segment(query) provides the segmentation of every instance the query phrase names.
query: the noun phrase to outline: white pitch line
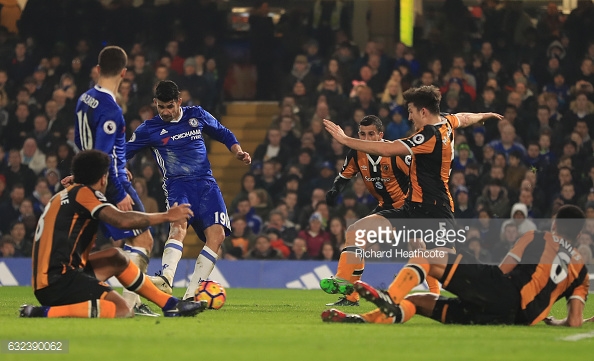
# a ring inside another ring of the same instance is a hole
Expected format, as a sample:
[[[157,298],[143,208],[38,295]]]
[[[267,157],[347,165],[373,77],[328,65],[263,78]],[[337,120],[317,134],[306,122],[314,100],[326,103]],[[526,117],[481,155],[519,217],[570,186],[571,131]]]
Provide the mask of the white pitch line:
[[[583,339],[594,338],[594,331],[591,332],[576,334],[564,337],[565,338],[561,338],[561,340],[566,341],[571,341],[573,342],[583,340]]]

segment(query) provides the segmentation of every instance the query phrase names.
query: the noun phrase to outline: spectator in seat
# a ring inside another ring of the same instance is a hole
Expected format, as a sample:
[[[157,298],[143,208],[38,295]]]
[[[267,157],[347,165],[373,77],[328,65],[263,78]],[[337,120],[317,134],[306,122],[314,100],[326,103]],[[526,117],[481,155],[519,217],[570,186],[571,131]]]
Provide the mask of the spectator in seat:
[[[266,228],[263,233],[269,238],[271,247],[277,250],[282,254],[282,258],[287,258],[290,254],[290,250],[284,240],[280,237],[281,233],[277,229],[271,228]]]
[[[502,235],[507,224],[511,223],[515,223],[517,228],[518,236],[520,236],[529,231],[532,231],[537,229],[536,225],[528,218],[528,210],[526,205],[522,203],[518,202],[512,206],[511,214],[511,218],[502,223],[501,231]]]
[[[45,154],[38,148],[36,140],[33,138],[27,138],[24,143],[22,148],[20,152],[22,161],[22,163],[26,165],[38,176],[45,167]]]
[[[0,231],[3,235],[9,233],[11,224],[12,222],[17,221],[20,214],[19,209],[21,204],[25,198],[25,190],[22,184],[15,184],[12,189],[10,193],[10,199],[6,202],[0,205]]]
[[[285,144],[281,142],[282,134],[279,128],[269,128],[267,134],[266,141],[258,146],[255,150],[253,160],[259,160],[264,162],[276,157],[280,160],[282,164],[286,164],[290,156],[290,151]]]
[[[225,260],[234,260],[243,259],[254,246],[255,244],[256,238],[248,225],[244,216],[237,214],[232,217],[231,226],[232,231],[231,235],[227,236],[223,242],[224,256]]]
[[[339,258],[339,253],[335,248],[330,241],[328,241],[323,243],[321,248],[320,253],[316,259],[322,261],[337,261]]]
[[[319,212],[314,212],[311,216],[309,220],[309,226],[299,232],[298,237],[302,238],[306,240],[308,250],[308,254],[312,257],[316,257],[319,253],[322,245],[325,241],[330,241],[330,234],[322,229],[322,216]]]
[[[473,208],[469,204],[469,192],[467,187],[463,186],[458,186],[455,191],[454,195],[455,199],[455,204],[454,215],[456,219],[467,219],[474,218],[475,212]]]
[[[8,161],[8,167],[3,172],[6,177],[7,188],[11,188],[17,183],[24,186],[26,194],[31,194],[34,188],[36,179],[35,173],[30,168],[23,164],[19,150],[15,149],[11,149],[9,152]]]
[[[494,216],[499,218],[504,217],[508,215],[510,211],[510,206],[506,188],[503,185],[501,180],[497,179],[491,179],[484,188],[482,194],[477,201],[477,204],[481,204],[489,208],[492,212]]]
[[[481,243],[479,238],[469,238],[468,241],[468,248],[472,255],[473,254],[477,261],[481,262],[486,264],[491,263],[492,259],[491,254],[488,250],[482,247]]]
[[[12,223],[10,230],[10,235],[13,239],[15,243],[15,250],[19,251],[22,257],[31,257],[32,247],[32,240],[26,236],[26,228],[24,223],[20,221]]]
[[[490,144],[493,148],[496,153],[503,153],[507,159],[510,153],[514,150],[519,150],[522,154],[523,157],[526,153],[526,151],[523,145],[515,140],[516,136],[515,128],[510,124],[502,126],[501,139],[492,141]]]
[[[256,238],[255,247],[247,253],[246,259],[259,260],[278,260],[283,258],[281,252],[271,247],[271,243],[269,239],[266,235],[261,235]]]
[[[503,259],[511,249],[520,235],[518,231],[516,223],[512,222],[506,224],[501,235],[501,241],[497,244],[493,250],[493,261],[498,263],[503,260]]]
[[[0,239],[0,258],[2,258],[23,257],[23,256],[16,248],[15,242],[14,241],[10,235],[6,235],[1,238]]]
[[[293,227],[286,227],[286,220],[284,214],[278,210],[274,210],[269,213],[269,220],[266,227],[266,232],[270,232],[270,230],[274,230],[278,231],[278,237],[288,244],[292,244],[297,235],[297,230]]]
[[[293,242],[291,253],[287,259],[292,260],[311,260],[311,258],[308,253],[307,245],[306,241],[302,238],[295,238]]]
[[[242,176],[241,183],[241,189],[237,195],[233,200],[231,205],[231,209],[236,209],[238,202],[240,199],[248,197],[249,192],[253,191],[256,187],[256,178],[252,173],[247,173]]]

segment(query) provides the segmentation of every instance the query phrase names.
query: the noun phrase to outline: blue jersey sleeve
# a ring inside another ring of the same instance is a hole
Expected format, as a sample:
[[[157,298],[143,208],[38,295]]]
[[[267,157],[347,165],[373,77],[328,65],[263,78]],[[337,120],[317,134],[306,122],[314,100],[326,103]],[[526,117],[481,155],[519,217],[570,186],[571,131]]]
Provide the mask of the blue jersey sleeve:
[[[216,140],[226,145],[229,150],[232,146],[239,143],[237,139],[233,133],[228,129],[224,126],[208,112],[202,109],[204,125],[203,130],[207,135]]]
[[[125,125],[121,111],[117,112],[113,112],[106,117],[107,119],[97,123],[95,131],[96,136],[94,149],[100,150],[108,154],[112,160],[109,171],[109,176],[108,181],[114,186],[117,191],[117,204],[126,197],[127,193],[120,181],[114,160],[114,149],[120,127]]]
[[[150,138],[150,134],[146,128],[146,123],[142,123],[135,131],[132,135],[130,139],[126,144],[126,159],[129,160],[133,158],[137,152],[143,149],[151,146]]]

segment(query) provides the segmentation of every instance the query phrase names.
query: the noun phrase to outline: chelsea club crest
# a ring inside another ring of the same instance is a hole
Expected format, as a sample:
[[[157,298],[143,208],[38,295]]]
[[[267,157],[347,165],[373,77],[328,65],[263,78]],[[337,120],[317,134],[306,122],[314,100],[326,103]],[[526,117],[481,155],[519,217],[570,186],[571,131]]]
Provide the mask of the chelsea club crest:
[[[197,127],[198,125],[198,120],[195,118],[190,118],[189,120],[189,124],[193,127]]]

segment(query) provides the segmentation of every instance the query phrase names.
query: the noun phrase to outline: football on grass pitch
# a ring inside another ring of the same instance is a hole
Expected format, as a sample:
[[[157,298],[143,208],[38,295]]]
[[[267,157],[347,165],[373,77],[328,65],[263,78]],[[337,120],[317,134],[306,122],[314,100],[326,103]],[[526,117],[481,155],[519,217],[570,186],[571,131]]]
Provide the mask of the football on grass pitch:
[[[207,280],[209,281],[204,281],[200,284],[195,293],[195,300],[198,301],[204,300],[208,302],[208,308],[213,309],[220,309],[225,304],[226,298],[226,292],[222,285],[215,281]]]

